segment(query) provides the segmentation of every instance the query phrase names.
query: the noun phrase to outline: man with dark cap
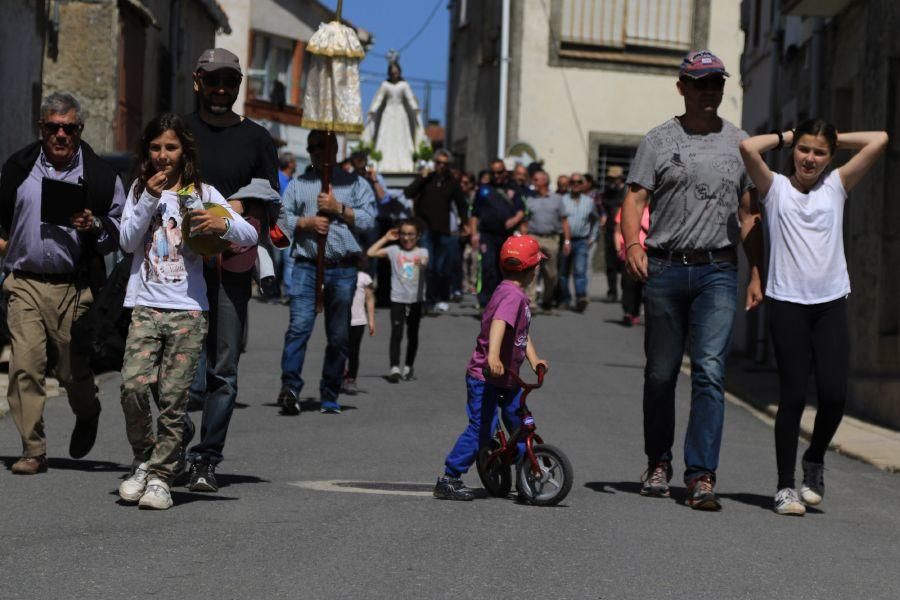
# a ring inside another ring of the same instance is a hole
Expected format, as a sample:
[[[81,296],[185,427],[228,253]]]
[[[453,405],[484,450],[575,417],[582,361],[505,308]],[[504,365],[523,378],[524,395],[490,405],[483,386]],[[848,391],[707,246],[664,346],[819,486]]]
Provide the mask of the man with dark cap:
[[[215,492],[218,488],[214,473],[216,466],[223,458],[222,451],[237,395],[238,365],[251,290],[252,269],[247,267],[246,256],[227,251],[221,256],[205,262],[204,272],[209,300],[209,327],[205,350],[205,360],[201,360],[191,391],[192,402],[202,402],[203,416],[200,442],[190,449],[191,475],[190,490]],[[200,55],[193,74],[194,88],[198,101],[198,111],[185,117],[196,139],[203,181],[213,186],[226,198],[231,198],[255,178],[267,180],[277,196],[279,185],[277,152],[271,135],[261,126],[233,111],[242,79],[242,72],[238,57],[223,48],[207,49]],[[244,213],[244,218],[254,218],[261,229],[260,238],[267,237],[267,225],[277,215]],[[184,438],[186,447],[194,433],[189,419]],[[243,209],[236,201],[232,207]]]
[[[641,142],[628,175],[629,190],[623,202],[621,223],[628,270],[633,277],[645,282],[646,329],[645,334],[646,360],[643,395],[645,453],[649,462],[640,494],[647,496],[668,497],[675,427],[674,391],[686,346],[691,360],[691,406],[684,446],[686,505],[698,510],[718,510],[722,507],[714,491],[723,428],[725,359],[737,304],[737,244],[742,241],[751,269],[746,308],[752,309],[762,301],[759,267],[763,255],[759,210],[737,146],[748,134],[718,116],[727,74],[721,60],[707,50],[689,53],[682,62],[677,89],[684,100],[685,112],[652,129]],[[645,251],[639,238],[641,216],[649,201],[652,215]]]

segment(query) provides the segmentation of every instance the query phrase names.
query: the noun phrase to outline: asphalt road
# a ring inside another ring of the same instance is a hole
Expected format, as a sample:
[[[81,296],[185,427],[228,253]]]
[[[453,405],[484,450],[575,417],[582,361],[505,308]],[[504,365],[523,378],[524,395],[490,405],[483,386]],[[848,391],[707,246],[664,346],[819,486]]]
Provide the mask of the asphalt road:
[[[646,499],[637,494],[644,463],[641,432],[642,330],[618,326],[619,307],[594,301],[584,316],[569,313],[536,317],[531,331],[539,352],[552,366],[545,385],[529,402],[545,439],[565,450],[577,471],[574,487],[563,505],[552,509],[526,506],[509,499],[481,499],[468,503],[441,502],[429,496],[445,455],[465,423],[464,369],[478,329],[472,308],[455,306],[450,314],[423,320],[416,381],[392,385],[381,378],[387,371],[388,314],[379,309],[377,336],[364,339],[359,396],[342,398],[346,410],[339,417],[308,411],[298,417],[280,416],[274,402],[279,386],[279,362],[287,308],[252,303],[249,347],[241,362],[239,407],[233,419],[220,475],[221,493],[206,496],[175,487],[173,509],[155,513],[120,504],[115,491],[131,460],[118,401],[119,376],[101,377],[103,412],[98,443],[86,461],[66,457],[73,417],[63,397],[48,401],[46,413],[51,471],[35,477],[13,476],[8,470],[21,448],[11,418],[0,420],[0,504],[0,599],[36,598],[470,598],[527,597],[560,599],[667,598],[894,599],[900,589],[900,543],[900,477],[834,454],[827,455],[827,495],[821,509],[801,518],[779,517],[770,511],[775,478],[772,428],[739,406],[728,405],[718,488],[725,506],[721,514],[698,513],[682,505],[683,487],[676,485],[672,499]],[[305,406],[315,408],[324,341],[320,322],[307,357]],[[679,441],[688,411],[689,380],[682,376],[678,390]],[[329,484],[335,480],[390,488],[382,494]],[[479,485],[473,472],[466,481]]]

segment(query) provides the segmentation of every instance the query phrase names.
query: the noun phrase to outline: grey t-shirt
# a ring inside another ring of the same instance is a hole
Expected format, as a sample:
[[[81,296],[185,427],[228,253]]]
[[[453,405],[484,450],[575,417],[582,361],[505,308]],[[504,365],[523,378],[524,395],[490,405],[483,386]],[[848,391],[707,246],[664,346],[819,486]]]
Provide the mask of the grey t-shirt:
[[[405,303],[418,303],[424,300],[425,285],[424,266],[428,258],[428,252],[426,248],[417,247],[410,251],[404,250],[397,244],[386,247],[391,266],[391,291],[390,298],[392,302]]]
[[[528,232],[537,235],[555,235],[562,232],[562,219],[566,217],[565,209],[561,197],[553,192],[546,196],[533,196],[525,199],[529,217],[528,226]]]
[[[628,184],[636,184],[650,191],[650,228],[646,243],[648,247],[673,251],[714,250],[736,245],[741,237],[737,210],[740,198],[752,186],[739,152],[739,142],[748,137],[746,133],[723,119],[721,131],[703,135],[688,134],[677,119],[673,118],[650,131],[640,144],[629,172]]]

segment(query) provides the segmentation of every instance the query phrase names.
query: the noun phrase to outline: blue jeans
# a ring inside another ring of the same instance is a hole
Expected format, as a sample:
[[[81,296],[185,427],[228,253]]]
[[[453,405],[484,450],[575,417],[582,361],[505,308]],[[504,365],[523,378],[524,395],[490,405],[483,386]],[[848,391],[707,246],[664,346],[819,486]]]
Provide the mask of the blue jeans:
[[[572,299],[569,284],[569,279],[574,270],[575,299],[587,297],[588,273],[588,261],[589,247],[587,238],[572,238],[571,243],[571,253],[567,256],[561,253],[562,261],[562,266],[560,270],[560,300],[563,305],[571,304]]]
[[[357,281],[357,269],[353,267],[334,267],[325,269],[324,284],[324,313],[327,342],[320,384],[320,400],[336,402],[342,382],[345,365],[349,355],[350,308]],[[282,377],[282,387],[290,389],[299,395],[305,382],[301,376],[307,345],[315,323],[315,292],[316,266],[312,262],[297,260],[293,267],[290,295],[290,322],[286,333],[281,363]]]
[[[645,452],[650,463],[672,460],[672,446],[674,442],[675,416],[674,398],[677,378],[687,342],[691,365],[691,406],[684,446],[685,484],[706,473],[714,477],[718,464],[724,417],[724,389],[725,361],[737,303],[737,266],[727,262],[688,266],[665,259],[649,258],[649,277],[645,287],[645,348],[646,360],[643,401]]]
[[[188,459],[193,462],[204,460],[216,465],[223,460],[223,450],[238,391],[238,365],[241,351],[243,331],[247,318],[247,309],[251,294],[251,273],[223,273],[221,284],[215,271],[207,274],[207,294],[210,306],[208,321],[209,326],[205,347],[195,380],[199,377],[204,384],[205,393],[201,395],[203,403],[200,442],[189,449]],[[185,412],[185,419],[190,420],[189,414]]]
[[[466,381],[468,398],[466,407],[469,423],[467,427],[458,439],[445,461],[445,474],[454,477],[458,477],[467,472],[476,459],[479,449],[489,443],[498,427],[497,407],[501,409],[503,422],[508,432],[512,433],[520,425],[520,417],[516,414],[522,389],[509,389],[499,388],[466,374]]]
[[[289,295],[291,284],[293,267],[295,261],[291,253],[292,247],[277,250],[276,254],[280,257],[281,284],[285,295]]]
[[[451,270],[453,265],[453,253],[458,245],[458,238],[451,235],[425,230],[421,239],[421,245],[429,251],[429,262],[427,268],[426,303],[431,306],[437,302],[449,300],[453,274]]]

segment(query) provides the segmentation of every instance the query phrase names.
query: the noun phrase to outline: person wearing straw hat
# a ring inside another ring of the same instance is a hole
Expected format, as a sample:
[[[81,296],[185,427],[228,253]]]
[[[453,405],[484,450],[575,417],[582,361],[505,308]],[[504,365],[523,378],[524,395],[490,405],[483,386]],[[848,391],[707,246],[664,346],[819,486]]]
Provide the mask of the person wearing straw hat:
[[[738,149],[747,134],[718,116],[727,74],[722,61],[708,50],[690,52],[682,61],[677,88],[684,100],[685,112],[652,129],[640,144],[626,180],[630,188],[623,202],[621,225],[625,247],[627,267],[631,275],[645,282],[645,307],[644,440],[648,464],[640,494],[668,498],[675,427],[674,391],[686,348],[691,360],[691,407],[684,447],[686,505],[699,510],[718,510],[722,507],[714,491],[724,420],[724,364],[737,305],[737,244],[742,241],[751,267],[746,310],[756,307],[762,300],[759,266],[762,260],[762,242],[759,209]],[[651,216],[645,251],[640,239],[642,210],[650,203]]]

